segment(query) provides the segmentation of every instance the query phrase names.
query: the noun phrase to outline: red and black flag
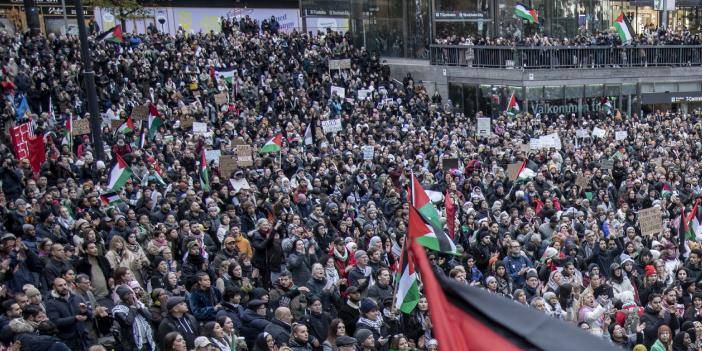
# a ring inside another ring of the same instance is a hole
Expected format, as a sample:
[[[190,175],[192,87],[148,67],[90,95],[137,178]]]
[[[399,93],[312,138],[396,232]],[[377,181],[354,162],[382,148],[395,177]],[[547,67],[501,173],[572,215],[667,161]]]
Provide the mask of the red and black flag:
[[[441,274],[435,274],[423,248],[419,245],[413,242],[411,246],[417,267],[421,275],[429,305],[434,335],[438,340],[440,351],[482,351],[486,350],[515,351],[519,350],[572,351],[600,351],[619,350],[615,346],[576,327],[556,319],[536,310],[519,305],[498,295],[490,293],[482,289],[461,284]]]

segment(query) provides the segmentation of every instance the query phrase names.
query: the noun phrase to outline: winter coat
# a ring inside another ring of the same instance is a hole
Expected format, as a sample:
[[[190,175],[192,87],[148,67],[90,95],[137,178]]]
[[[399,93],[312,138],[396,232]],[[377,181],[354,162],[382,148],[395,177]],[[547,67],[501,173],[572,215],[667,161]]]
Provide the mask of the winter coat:
[[[671,330],[676,330],[679,326],[678,318],[666,311],[665,311],[663,319],[659,317],[659,313],[654,311],[650,306],[645,308],[644,313],[640,318],[640,323],[646,323],[644,331],[644,340],[646,345],[650,347],[657,339],[657,335],[658,329],[661,325],[665,325],[669,326]]]
[[[46,312],[47,316],[55,325],[58,331],[57,336],[66,343],[69,347],[73,348],[77,347],[79,338],[83,339],[87,338],[87,332],[83,323],[76,320],[75,316],[80,313],[79,309],[79,305],[83,300],[79,297],[71,292],[66,300],[52,291],[46,303]]]
[[[318,340],[320,344],[326,339],[329,327],[332,319],[330,315],[327,313],[322,312],[321,314],[317,315],[310,313],[304,316],[300,321],[308,327],[310,337],[314,337]]]
[[[241,330],[242,326],[241,317],[244,312],[244,308],[240,305],[234,305],[230,303],[226,302],[222,302],[222,307],[217,311],[216,318],[223,316],[229,317],[232,321],[234,325],[234,329],[238,331]]]
[[[263,332],[266,327],[271,323],[266,317],[258,314],[254,311],[250,309],[246,309],[241,317],[242,323],[241,335],[245,338],[248,348],[252,349],[256,338],[259,333]]]
[[[264,331],[272,335],[276,343],[279,347],[284,344],[288,344],[291,334],[292,330],[291,326],[277,319],[273,319],[270,324],[265,327]]]
[[[255,250],[253,257],[252,264],[262,272],[280,272],[280,267],[283,262],[283,251],[280,240],[275,238],[275,235],[272,231],[268,236],[264,237],[257,231],[254,232],[252,244]]]
[[[216,312],[214,307],[221,302],[222,298],[221,294],[218,289],[211,287],[206,291],[199,288],[193,289],[189,297],[189,303],[193,313],[197,320],[202,322],[213,321],[216,319]]]
[[[312,264],[316,262],[316,256],[314,255],[302,254],[297,252],[293,252],[286,258],[287,267],[291,274],[293,281],[296,285],[301,285],[307,282],[311,277],[311,268]]]
[[[171,315],[165,316],[159,325],[157,335],[158,341],[163,342],[167,334],[171,332],[176,331],[180,333],[186,341],[188,349],[194,349],[194,341],[196,337],[200,335],[199,330],[199,324],[196,318],[190,314],[184,314],[180,321]],[[183,319],[187,321],[187,324],[182,321]],[[165,345],[161,345],[162,348]]]

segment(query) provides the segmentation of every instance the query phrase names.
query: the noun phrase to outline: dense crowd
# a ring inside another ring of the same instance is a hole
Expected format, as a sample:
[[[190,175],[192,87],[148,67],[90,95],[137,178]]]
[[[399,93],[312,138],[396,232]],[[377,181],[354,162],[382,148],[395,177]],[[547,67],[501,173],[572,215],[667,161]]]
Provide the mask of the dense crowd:
[[[459,281],[505,296],[505,304],[527,305],[631,350],[702,350],[702,295],[696,291],[702,275],[702,251],[694,239],[682,242],[680,213],[691,213],[702,188],[699,178],[702,132],[699,112],[688,115],[660,112],[644,116],[593,114],[585,117],[523,114],[492,118],[491,137],[477,138],[474,116],[466,116],[407,77],[399,84],[377,57],[338,32],[280,34],[272,25],[263,30],[253,21],[224,21],[221,33],[134,34],[121,43],[97,41],[92,44],[107,157],[99,160],[88,135],[65,138],[66,120],[74,124],[87,117],[77,37],[0,35],[4,128],[28,121],[46,143],[47,159],[36,174],[28,161],[13,157],[8,134],[1,146],[0,342],[10,350],[300,350],[437,350],[427,301],[423,295],[409,315],[395,309],[394,282],[407,229],[407,189],[412,172],[431,193],[450,197],[458,206],[454,240],[461,254],[429,253],[436,269]],[[239,143],[257,149],[279,133],[283,135],[281,152],[255,155],[254,164],[223,175],[216,159],[209,161],[209,182],[202,182],[201,156],[212,149],[231,156]],[[165,122],[143,147],[137,130],[121,132],[111,121],[126,119],[138,105],[149,104]],[[108,190],[109,172],[119,154],[134,174],[119,191],[121,203],[100,201]],[[657,234],[642,234],[636,211],[652,207],[660,208],[666,226]],[[523,152],[521,146],[532,138],[556,132],[563,147]],[[528,160],[537,173],[533,178],[518,182],[506,174],[507,165]],[[343,130],[332,134],[321,131],[322,121],[341,118]],[[576,129],[607,131],[605,138],[576,138]],[[330,59],[351,59],[351,69],[329,70]],[[17,97],[26,96],[30,112],[17,118]],[[207,132],[194,133],[185,120],[207,123]],[[443,168],[444,159],[459,159],[459,167]],[[227,93],[228,103],[216,104],[215,94]],[[602,159],[614,158],[611,169],[602,169]],[[615,141],[615,131],[628,131],[628,137]],[[234,71],[230,82],[216,72]],[[313,144],[305,143],[310,123]],[[444,204],[437,198],[436,206],[444,214]],[[359,89],[370,93],[358,99]]]

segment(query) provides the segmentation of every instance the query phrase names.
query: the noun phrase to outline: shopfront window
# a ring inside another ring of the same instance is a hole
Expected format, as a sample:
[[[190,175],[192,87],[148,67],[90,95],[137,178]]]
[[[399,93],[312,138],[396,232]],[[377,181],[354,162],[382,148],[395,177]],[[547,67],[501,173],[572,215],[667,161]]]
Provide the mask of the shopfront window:
[[[430,27],[429,0],[415,0],[411,1],[393,0],[382,1],[378,0],[363,0],[352,5],[353,15],[351,20],[354,24],[356,40],[363,43],[368,50],[378,52],[383,56],[419,58],[424,59],[428,58],[428,54]]]

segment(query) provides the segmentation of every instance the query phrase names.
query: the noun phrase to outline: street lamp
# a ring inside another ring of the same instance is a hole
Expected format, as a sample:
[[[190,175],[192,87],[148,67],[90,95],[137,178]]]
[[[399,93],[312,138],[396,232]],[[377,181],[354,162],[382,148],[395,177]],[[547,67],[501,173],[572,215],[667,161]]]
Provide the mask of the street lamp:
[[[95,73],[93,69],[89,45],[82,4],[81,0],[75,0],[75,6],[77,14],[77,20],[83,65],[84,87],[88,102],[88,109],[90,113],[90,125],[92,141],[97,160],[105,160],[105,156],[101,130],[101,118],[98,107],[98,103],[95,82]]]

